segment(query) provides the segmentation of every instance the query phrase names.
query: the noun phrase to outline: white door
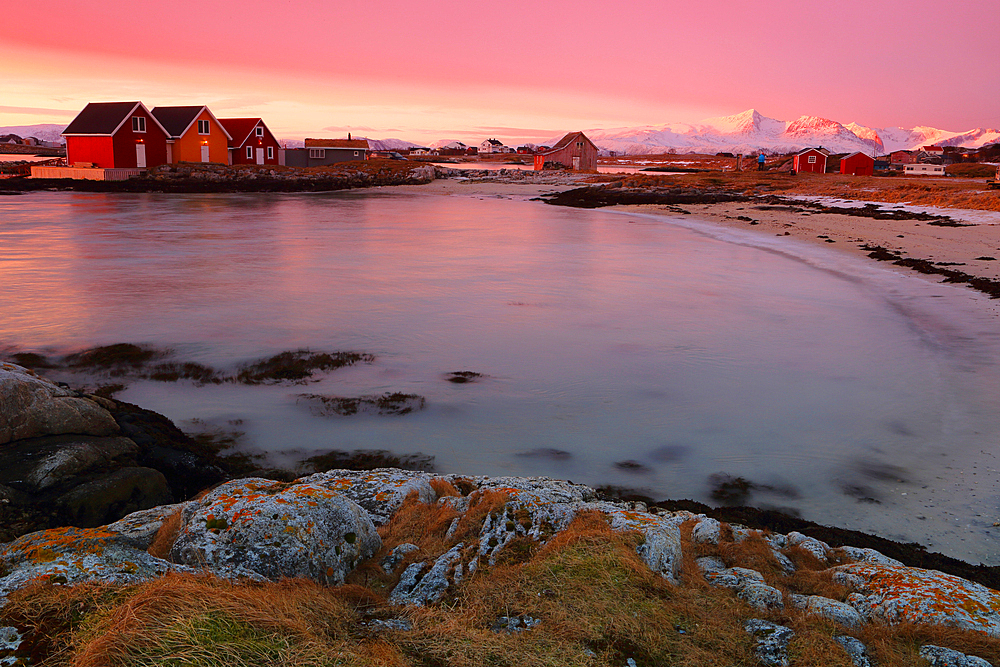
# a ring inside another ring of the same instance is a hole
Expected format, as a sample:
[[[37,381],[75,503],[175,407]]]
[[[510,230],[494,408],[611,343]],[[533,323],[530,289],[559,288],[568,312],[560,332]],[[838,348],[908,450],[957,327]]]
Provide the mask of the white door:
[[[578,170],[580,169],[580,165],[581,159],[580,157],[574,157],[572,158],[573,170]]]
[[[138,168],[146,168],[146,160],[145,145],[141,143],[136,143],[136,164]]]
[[[209,146],[205,145],[200,146],[201,154],[201,162],[209,162]]]
[[[264,149],[259,147],[260,148],[256,148],[256,164],[260,165],[264,165]]]
[[[166,149],[166,160],[167,164],[173,164],[172,148],[172,144],[167,144]]]

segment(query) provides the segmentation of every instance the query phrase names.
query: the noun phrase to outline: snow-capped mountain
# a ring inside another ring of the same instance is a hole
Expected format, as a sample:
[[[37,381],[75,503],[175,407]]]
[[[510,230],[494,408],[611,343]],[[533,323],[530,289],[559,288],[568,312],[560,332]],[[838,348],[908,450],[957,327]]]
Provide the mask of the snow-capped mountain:
[[[420,147],[420,145],[409,141],[394,138],[380,140],[367,138],[370,150],[381,151],[388,151],[407,150],[416,147]]]
[[[50,142],[62,142],[63,139],[60,134],[66,126],[58,124],[37,124],[35,125],[0,127],[0,135],[14,134],[22,138],[34,137],[40,140]]]
[[[753,153],[761,150],[777,153],[793,152],[808,147],[820,146],[838,153],[861,151],[870,153],[874,150],[880,154],[932,144],[977,147],[1000,141],[1000,130],[979,128],[963,132],[953,132],[926,127],[874,129],[853,122],[845,125],[833,120],[807,115],[791,121],[782,121],[766,117],[753,108],[736,115],[708,119],[696,124],[679,123],[631,128],[595,129],[584,131],[601,149],[626,154],[664,153],[673,150],[681,153],[696,152],[701,153],[732,152]]]

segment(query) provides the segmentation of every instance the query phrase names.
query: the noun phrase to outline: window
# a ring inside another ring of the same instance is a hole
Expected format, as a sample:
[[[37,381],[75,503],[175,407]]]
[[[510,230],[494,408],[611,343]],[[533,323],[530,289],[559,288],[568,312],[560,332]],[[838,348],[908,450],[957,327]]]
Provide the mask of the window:
[[[273,146],[268,146],[267,149],[267,158],[269,159],[273,159],[274,155],[273,150]]]
[[[321,159],[325,158],[325,149],[309,149],[309,158]]]
[[[357,157],[359,156],[359,151],[354,151],[354,156]]]
[[[247,159],[252,159],[253,157],[253,147],[251,146],[247,146],[246,149],[246,155]]]
[[[132,128],[133,132],[137,132],[142,133],[146,132],[145,118],[141,116],[132,116]]]
[[[210,133],[209,126],[209,120],[198,120],[198,134],[203,135],[207,135]]]
[[[808,157],[807,162],[810,164],[815,164],[817,160],[816,156],[812,155]]]
[[[263,127],[258,125],[255,129],[255,133],[257,137],[262,137],[263,135]]]

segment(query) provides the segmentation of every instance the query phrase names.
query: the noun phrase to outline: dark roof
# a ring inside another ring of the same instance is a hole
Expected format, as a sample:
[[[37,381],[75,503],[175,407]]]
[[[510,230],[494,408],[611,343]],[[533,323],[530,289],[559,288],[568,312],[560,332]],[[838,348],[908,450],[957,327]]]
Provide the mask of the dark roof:
[[[170,107],[156,107],[152,109],[150,113],[155,117],[166,130],[170,137],[180,137],[202,111],[206,107],[202,106],[172,106]]]
[[[231,137],[230,146],[241,146],[245,144],[251,133],[259,122],[262,124],[262,118],[219,118],[219,122]]]
[[[367,140],[316,139],[307,138],[303,141],[306,148],[324,148],[347,149],[358,149],[369,150],[369,145]]]
[[[130,115],[136,107],[142,104],[137,101],[131,102],[117,102],[89,103],[66,128],[61,134],[66,135],[81,134],[104,135],[112,135]]]
[[[583,139],[592,144],[593,142],[582,133],[578,131],[567,134],[554,145],[547,153],[555,152],[563,149],[579,139]]]

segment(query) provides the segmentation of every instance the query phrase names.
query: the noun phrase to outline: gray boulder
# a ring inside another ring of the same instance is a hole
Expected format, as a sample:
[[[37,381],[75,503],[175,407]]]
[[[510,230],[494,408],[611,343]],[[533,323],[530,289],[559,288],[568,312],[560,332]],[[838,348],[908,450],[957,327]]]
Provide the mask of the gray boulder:
[[[409,495],[413,492],[419,502],[430,503],[435,501],[436,495],[429,483],[434,476],[426,473],[409,471],[391,468],[364,471],[342,470],[332,470],[307,476],[299,479],[298,483],[316,485],[339,493],[361,506],[368,514],[376,525],[382,525],[388,522]]]
[[[94,401],[78,396],[73,392],[38,376],[28,369],[9,363],[0,363],[0,445],[17,440],[47,435],[76,434],[107,436],[117,433],[120,429],[111,414]]]
[[[930,663],[931,667],[993,667],[989,662],[984,659],[974,656],[967,655],[958,651],[933,645],[925,645],[919,650],[919,655]]]
[[[171,560],[198,568],[204,567],[222,576],[260,576],[273,580],[285,577],[303,577],[330,584],[340,584],[355,565],[381,549],[381,540],[368,514],[356,503],[340,493],[315,483],[287,483],[251,478],[226,483],[200,499],[186,504],[183,510],[179,535],[171,551]]]
[[[867,653],[867,648],[864,643],[854,637],[843,635],[833,637],[844,649],[855,667],[873,667]]]
[[[64,507],[70,522],[80,527],[94,527],[102,525],[135,511],[170,503],[173,499],[165,477],[159,471],[143,467],[126,467],[92,481],[77,486],[59,498],[58,503]]]
[[[759,660],[769,667],[789,667],[787,648],[794,633],[791,629],[762,619],[752,619],[745,622],[744,627],[745,631],[753,636],[756,642],[755,653]]]
[[[837,601],[826,597],[814,595],[810,596],[791,595],[791,605],[809,614],[826,618],[848,628],[857,628],[864,624],[864,620],[855,608],[849,604]]]
[[[425,574],[427,563],[414,563],[407,567],[399,582],[390,595],[389,601],[394,604],[411,604],[422,606],[439,601],[451,584],[460,582],[463,575],[461,560],[463,544],[459,543],[438,558]]]

